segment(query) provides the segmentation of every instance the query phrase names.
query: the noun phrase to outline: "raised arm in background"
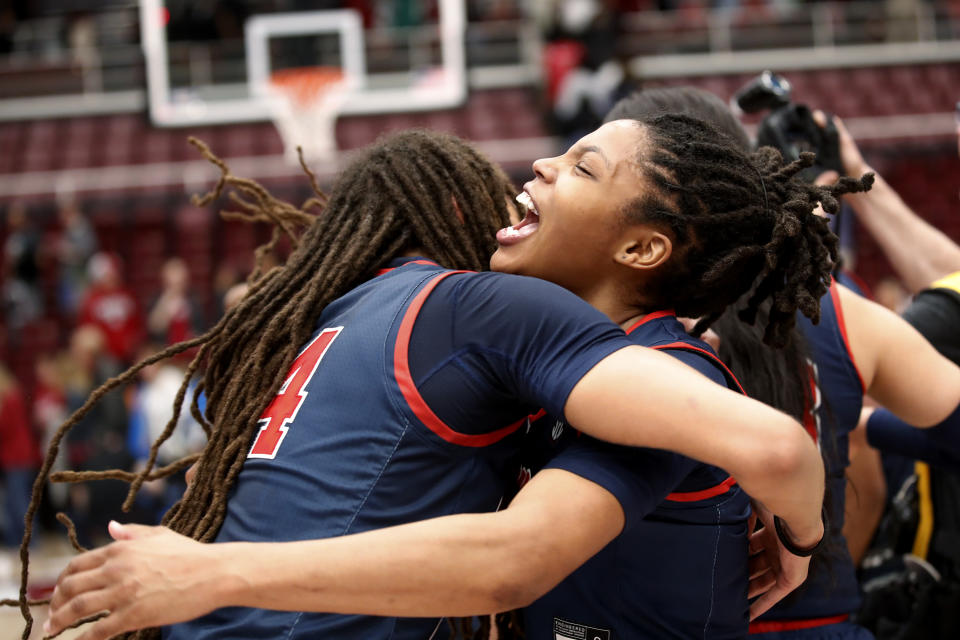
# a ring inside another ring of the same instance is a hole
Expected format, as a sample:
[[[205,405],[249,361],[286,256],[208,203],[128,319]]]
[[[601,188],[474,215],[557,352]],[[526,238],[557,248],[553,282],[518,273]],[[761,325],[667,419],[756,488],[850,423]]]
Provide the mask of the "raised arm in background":
[[[839,134],[841,157],[846,175],[857,178],[870,171],[877,175],[872,189],[865,193],[848,194],[844,198],[854,211],[858,220],[877,242],[899,277],[913,294],[927,288],[931,283],[960,269],[960,246],[941,231],[931,225],[913,211],[882,176],[866,163],[855,142],[839,117],[833,118]],[[819,111],[821,124],[825,116]]]

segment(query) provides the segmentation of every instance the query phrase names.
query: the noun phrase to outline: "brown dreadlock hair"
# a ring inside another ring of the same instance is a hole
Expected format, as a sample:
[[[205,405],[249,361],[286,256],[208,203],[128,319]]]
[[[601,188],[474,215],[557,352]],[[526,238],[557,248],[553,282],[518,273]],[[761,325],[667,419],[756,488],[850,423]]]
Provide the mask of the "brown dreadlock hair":
[[[771,300],[763,341],[774,346],[783,344],[794,325],[797,309],[816,323],[819,319],[819,299],[828,290],[833,263],[837,258],[837,240],[824,219],[813,213],[818,203],[831,214],[839,209],[838,195],[868,190],[874,180],[871,173],[860,179],[842,178],[837,184],[826,187],[811,185],[796,175],[814,161],[813,153],[803,153],[798,161],[784,165],[780,152],[767,146],[753,153],[742,151],[734,140],[709,124],[689,115],[665,114],[639,119],[649,141],[638,159],[643,175],[655,188],[630,203],[622,213],[627,222],[660,224],[674,236],[674,254],[645,294],[659,300],[670,301],[678,315],[700,318],[693,332],[699,335],[721,315],[725,308],[752,290],[740,316],[752,325],[762,302]]]
[[[154,471],[157,451],[175,428],[190,379],[205,366],[190,403],[191,413],[206,430],[209,439],[187,493],[163,516],[163,525],[205,543],[214,539],[226,514],[226,497],[243,464],[260,415],[275,396],[292,361],[314,330],[314,322],[325,306],[371,276],[393,258],[417,249],[449,269],[485,270],[496,246],[495,231],[509,224],[508,208],[516,192],[505,173],[465,142],[448,134],[413,130],[386,136],[358,155],[340,175],[328,199],[319,189],[315,176],[303,165],[317,195],[299,208],[274,198],[258,183],[237,177],[199,141],[190,141],[223,172],[214,190],[194,202],[206,206],[230,186],[232,200],[242,210],[223,214],[226,218],[272,222],[275,228],[271,240],[257,251],[257,261],[246,296],[205,334],[150,356],[101,386],[54,434],[34,488],[26,522],[32,522],[46,479],[73,482],[115,477],[132,483],[123,509],[128,510],[143,481],[170,475],[195,461],[195,456]],[[62,438],[108,390],[129,382],[142,367],[199,346],[174,402],[174,416],[152,447],[146,467],[136,475],[123,472],[71,472],[49,475]],[[33,623],[26,597],[28,550],[32,527],[26,532],[20,551],[22,566],[19,604],[26,623],[23,638],[28,639]],[[284,234],[294,247],[286,263],[262,273],[262,260]],[[135,633],[132,637],[159,637],[155,629]],[[200,412],[197,401],[202,392],[207,398],[205,414]]]

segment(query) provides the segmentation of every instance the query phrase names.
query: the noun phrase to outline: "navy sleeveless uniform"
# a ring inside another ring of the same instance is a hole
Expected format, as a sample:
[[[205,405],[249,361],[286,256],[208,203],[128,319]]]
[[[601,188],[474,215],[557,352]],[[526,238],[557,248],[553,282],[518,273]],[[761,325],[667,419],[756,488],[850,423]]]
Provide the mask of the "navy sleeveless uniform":
[[[503,461],[519,446],[519,429],[540,405],[561,416],[569,392],[588,370],[607,355],[630,344],[620,329],[573,294],[545,281],[503,274],[450,272],[424,260],[405,260],[329,304],[320,315],[313,338],[297,358],[275,401],[265,410],[247,460],[230,495],[227,514],[216,541],[292,541],[338,536],[456,513],[494,511],[502,498]],[[265,638],[425,639],[431,637],[442,621],[434,619],[336,615],[230,608],[164,630],[168,639]]]
[[[868,631],[846,621],[860,607],[861,595],[854,567],[843,533],[846,479],[845,472],[849,464],[849,433],[857,426],[865,387],[850,353],[837,285],[833,283],[821,301],[821,318],[817,326],[798,314],[798,328],[805,337],[811,358],[814,403],[806,425],[824,455],[829,497],[829,535],[825,549],[813,558],[807,581],[750,626],[751,634],[759,634],[766,640],[777,638],[872,638]]]
[[[702,638],[742,638],[747,634],[748,614],[747,522],[750,512],[749,499],[725,471],[673,453],[611,445],[576,433],[562,422],[545,414],[546,427],[533,437],[534,449],[521,478],[540,467],[564,469],[600,485],[615,495],[624,510],[625,526],[621,534],[570,576],[523,611],[527,635],[530,640]],[[628,332],[633,343],[664,350],[721,385],[741,391],[737,382],[707,344],[688,335],[671,311],[649,314]]]

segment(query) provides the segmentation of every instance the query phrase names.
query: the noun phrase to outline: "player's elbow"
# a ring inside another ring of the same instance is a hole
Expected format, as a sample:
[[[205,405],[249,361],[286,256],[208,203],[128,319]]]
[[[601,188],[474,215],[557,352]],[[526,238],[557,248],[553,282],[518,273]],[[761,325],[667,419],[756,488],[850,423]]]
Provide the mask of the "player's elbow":
[[[542,535],[519,535],[503,546],[499,565],[487,587],[487,597],[495,611],[507,611],[528,606],[541,597],[558,584],[566,574],[558,566],[557,557],[552,553],[550,541]]]
[[[542,563],[528,561],[515,564],[500,574],[499,579],[490,585],[489,596],[491,604],[497,612],[506,611],[526,607],[544,595],[558,583],[559,579]]]
[[[776,437],[762,444],[762,451],[753,457],[753,484],[767,490],[777,491],[781,488],[803,486],[814,492],[819,488],[822,494],[824,471],[822,459],[812,438],[798,425],[790,420],[790,424],[778,432]],[[761,497],[758,491],[754,497]]]
[[[769,463],[770,471],[775,481],[808,476],[812,486],[823,486],[824,470],[822,458],[813,440],[803,429],[794,428],[789,431],[789,435],[778,439],[772,448]]]
[[[540,588],[530,576],[525,576],[519,572],[512,572],[490,586],[488,596],[493,612],[502,612],[527,607],[549,590]]]

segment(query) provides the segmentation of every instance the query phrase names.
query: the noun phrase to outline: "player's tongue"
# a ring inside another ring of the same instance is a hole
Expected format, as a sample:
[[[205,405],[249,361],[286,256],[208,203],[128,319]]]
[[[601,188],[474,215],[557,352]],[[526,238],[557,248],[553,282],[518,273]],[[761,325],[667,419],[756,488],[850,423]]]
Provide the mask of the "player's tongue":
[[[526,208],[526,215],[524,219],[516,225],[499,230],[496,237],[499,243],[503,245],[507,245],[515,243],[533,234],[538,230],[539,224],[539,216],[534,206],[530,197],[525,191],[517,196],[516,200]]]

